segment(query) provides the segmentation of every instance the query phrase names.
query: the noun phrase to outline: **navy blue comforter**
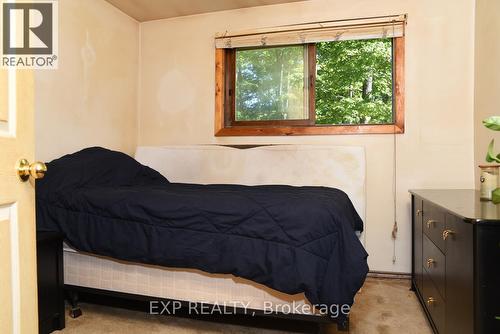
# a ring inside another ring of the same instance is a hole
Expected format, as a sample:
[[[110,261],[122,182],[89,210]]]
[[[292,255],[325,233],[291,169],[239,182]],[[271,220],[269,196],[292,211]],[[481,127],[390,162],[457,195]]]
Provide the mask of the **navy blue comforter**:
[[[171,183],[161,175],[124,154],[100,148],[90,148],[49,162],[46,177],[36,182],[37,226],[38,230],[56,230],[63,233],[68,243],[79,250],[124,260],[173,267],[195,268],[212,273],[228,273],[258,282],[274,289],[290,294],[303,292],[312,304],[330,306],[335,305],[352,304],[354,296],[363,283],[368,270],[366,253],[354,231],[363,231],[363,223],[346,194],[338,189],[320,187],[205,185]]]

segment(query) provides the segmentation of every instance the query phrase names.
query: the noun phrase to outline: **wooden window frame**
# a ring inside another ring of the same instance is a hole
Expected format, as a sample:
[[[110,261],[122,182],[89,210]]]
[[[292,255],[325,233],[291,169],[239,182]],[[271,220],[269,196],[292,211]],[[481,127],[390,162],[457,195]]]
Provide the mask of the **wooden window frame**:
[[[404,64],[405,56],[404,37],[395,37],[392,44],[393,60],[393,112],[394,122],[389,124],[324,125],[315,123],[315,75],[316,51],[315,44],[307,44],[308,59],[309,111],[309,118],[305,120],[243,121],[235,121],[235,49],[216,49],[215,54],[215,136],[278,136],[301,135],[330,135],[353,134],[404,134],[404,110],[405,106],[404,95]]]

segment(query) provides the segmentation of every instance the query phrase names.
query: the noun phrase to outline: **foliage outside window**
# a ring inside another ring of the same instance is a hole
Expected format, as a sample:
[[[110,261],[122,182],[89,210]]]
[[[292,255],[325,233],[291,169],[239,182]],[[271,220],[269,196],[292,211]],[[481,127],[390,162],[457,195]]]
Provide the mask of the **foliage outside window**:
[[[376,39],[372,40],[360,40],[317,43],[317,57],[316,68],[317,68],[315,93],[316,99],[316,124],[384,124],[393,123],[393,110],[392,105],[393,92],[392,63],[392,39]]]
[[[290,47],[283,47],[265,48],[236,51],[236,100],[235,121],[244,121],[281,120],[294,119],[307,119],[306,106],[305,86],[307,85],[303,46],[292,46]]]
[[[224,98],[222,119],[225,125],[218,129],[216,124],[216,135],[283,135],[355,133],[400,133],[404,132],[403,107],[403,79],[404,37],[322,42],[300,45],[231,49],[219,50],[224,69],[223,86]]]

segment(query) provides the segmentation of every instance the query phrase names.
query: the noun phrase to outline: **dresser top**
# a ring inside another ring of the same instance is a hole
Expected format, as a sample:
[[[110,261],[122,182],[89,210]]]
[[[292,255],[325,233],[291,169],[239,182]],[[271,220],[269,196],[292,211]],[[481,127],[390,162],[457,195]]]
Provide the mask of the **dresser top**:
[[[481,201],[479,191],[471,189],[423,189],[421,190],[410,190],[410,193],[428,201],[464,219],[473,223],[491,223],[500,224],[500,204],[496,205],[490,201]]]

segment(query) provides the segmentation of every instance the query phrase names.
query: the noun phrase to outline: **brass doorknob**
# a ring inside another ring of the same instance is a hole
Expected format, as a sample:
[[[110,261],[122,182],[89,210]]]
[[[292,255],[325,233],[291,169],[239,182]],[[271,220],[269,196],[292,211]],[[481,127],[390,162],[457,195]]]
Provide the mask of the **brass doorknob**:
[[[435,301],[436,302],[435,298],[431,297],[429,297],[426,302],[429,306],[434,305]]]
[[[20,159],[17,166],[17,171],[20,178],[22,182],[26,182],[30,176],[35,179],[39,179],[44,177],[47,170],[47,166],[42,162],[35,162],[30,164],[27,159]]]

